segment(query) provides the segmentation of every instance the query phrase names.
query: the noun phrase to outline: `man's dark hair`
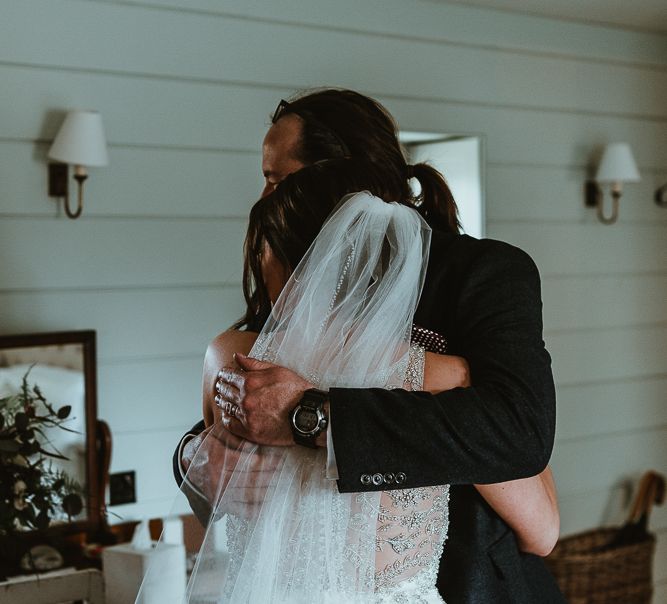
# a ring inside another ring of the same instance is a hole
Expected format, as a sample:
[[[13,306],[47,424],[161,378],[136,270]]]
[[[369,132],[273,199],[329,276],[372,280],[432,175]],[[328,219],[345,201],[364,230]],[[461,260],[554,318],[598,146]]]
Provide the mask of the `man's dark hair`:
[[[288,114],[295,114],[302,119],[302,132],[296,158],[306,165],[332,158],[350,157],[368,162],[377,167],[392,190],[400,190],[400,200],[410,200],[433,229],[458,233],[460,226],[455,202],[451,192],[442,175],[430,165],[423,162],[410,167],[406,162],[397,135],[397,125],[389,112],[377,101],[354,91],[343,89],[322,89],[303,93],[287,102],[283,102],[274,116],[274,122]],[[408,181],[412,176],[420,182],[421,192],[415,199]]]

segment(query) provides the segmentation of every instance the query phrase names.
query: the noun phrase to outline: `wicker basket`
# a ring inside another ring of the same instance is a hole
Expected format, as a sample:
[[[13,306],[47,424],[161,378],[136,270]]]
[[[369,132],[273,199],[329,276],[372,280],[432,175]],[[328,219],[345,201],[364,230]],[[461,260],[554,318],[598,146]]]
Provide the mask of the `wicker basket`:
[[[665,490],[665,480],[661,475],[649,471],[642,479],[627,523],[619,528],[607,528],[588,531],[560,540],[552,554],[545,559],[569,604],[650,604],[653,592],[652,579],[652,562],[655,549],[655,537],[645,529],[653,503],[663,503]]]

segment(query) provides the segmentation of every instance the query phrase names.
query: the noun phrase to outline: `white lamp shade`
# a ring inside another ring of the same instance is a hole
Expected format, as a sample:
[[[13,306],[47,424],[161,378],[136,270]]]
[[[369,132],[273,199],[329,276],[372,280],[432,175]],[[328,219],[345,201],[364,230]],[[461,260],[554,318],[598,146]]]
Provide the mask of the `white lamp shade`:
[[[596,174],[596,181],[601,183],[639,182],[640,176],[630,146],[626,143],[613,143],[606,146]]]
[[[108,158],[105,135],[101,117],[99,112],[76,110],[68,113],[48,153],[48,157],[68,164],[95,167],[108,165]]]

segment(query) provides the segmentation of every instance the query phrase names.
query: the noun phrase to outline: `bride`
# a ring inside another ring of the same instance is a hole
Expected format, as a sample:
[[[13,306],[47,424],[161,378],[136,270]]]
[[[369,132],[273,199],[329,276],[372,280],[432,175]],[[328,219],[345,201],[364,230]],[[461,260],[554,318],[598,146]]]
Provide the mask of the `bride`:
[[[210,504],[205,537],[188,586],[187,601],[247,603],[348,602],[443,602],[434,585],[448,527],[448,485],[341,494],[327,472],[331,465],[324,448],[262,446],[236,438],[225,429],[225,422],[243,420],[243,408],[227,409],[223,415],[217,407],[214,386],[219,367],[233,365],[236,352],[292,368],[322,390],[337,386],[391,388],[438,391],[468,385],[467,365],[462,359],[432,352],[411,341],[412,323],[427,266],[430,229],[414,207],[384,184],[368,164],[346,159],[317,163],[287,177],[273,193],[257,202],[250,213],[244,275],[248,311],[243,323],[249,330],[222,333],[208,349],[204,372],[204,415],[208,433],[186,473],[186,483],[199,488]],[[528,551],[539,550],[557,527],[558,515],[550,472],[546,470],[542,475],[509,483],[479,486],[480,492],[516,532],[521,546]],[[399,473],[384,479],[400,487]]]

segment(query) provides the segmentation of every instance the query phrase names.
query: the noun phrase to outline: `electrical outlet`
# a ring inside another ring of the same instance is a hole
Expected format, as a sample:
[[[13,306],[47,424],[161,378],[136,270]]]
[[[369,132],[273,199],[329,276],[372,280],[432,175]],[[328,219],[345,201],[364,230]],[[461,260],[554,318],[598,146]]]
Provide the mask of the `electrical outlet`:
[[[109,481],[110,506],[133,503],[136,503],[135,475],[135,471],[129,471],[110,474]]]

